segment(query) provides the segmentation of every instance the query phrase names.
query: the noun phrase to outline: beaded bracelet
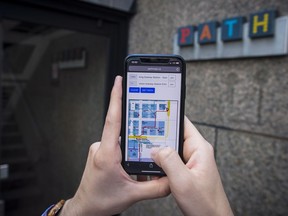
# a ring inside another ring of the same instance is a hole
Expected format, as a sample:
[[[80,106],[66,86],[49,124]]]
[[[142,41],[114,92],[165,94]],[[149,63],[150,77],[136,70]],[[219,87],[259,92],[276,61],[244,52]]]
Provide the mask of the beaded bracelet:
[[[65,200],[61,200],[54,206],[53,207],[48,213],[48,216],[56,216],[57,214],[58,213],[59,213],[61,209],[64,205],[65,204]]]

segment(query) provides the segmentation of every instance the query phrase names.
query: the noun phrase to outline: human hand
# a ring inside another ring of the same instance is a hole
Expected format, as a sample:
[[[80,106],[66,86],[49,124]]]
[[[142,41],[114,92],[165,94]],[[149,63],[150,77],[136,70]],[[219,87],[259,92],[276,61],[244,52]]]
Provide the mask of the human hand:
[[[186,215],[192,216],[196,215],[207,216],[215,215],[224,216],[229,216],[234,215],[232,211],[222,185],[221,179],[217,169],[216,163],[214,157],[214,152],[213,148],[201,135],[191,122],[185,116],[184,129],[184,158],[186,166],[182,161],[176,151],[170,148],[163,148],[152,152],[152,159],[166,172],[169,182],[171,192],[175,198],[178,205],[182,212]]]
[[[170,192],[167,178],[165,177],[143,182],[139,182],[131,179],[129,175],[126,173],[121,165],[121,161],[122,157],[119,142],[119,138],[121,126],[122,89],[122,78],[117,76],[112,90],[109,108],[107,114],[102,136],[101,142],[95,143],[91,145],[86,165],[80,185],[74,197],[66,202],[61,212],[61,216],[72,215],[90,216],[91,215],[95,216],[99,215],[103,216],[116,214],[122,212],[134,203],[141,200],[162,197],[168,195]]]

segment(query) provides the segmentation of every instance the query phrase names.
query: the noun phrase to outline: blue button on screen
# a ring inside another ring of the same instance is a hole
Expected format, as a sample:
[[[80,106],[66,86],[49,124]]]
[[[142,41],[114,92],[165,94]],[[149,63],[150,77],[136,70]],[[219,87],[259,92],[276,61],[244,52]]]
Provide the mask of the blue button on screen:
[[[138,87],[129,87],[129,93],[139,93],[140,92],[140,88]]]
[[[141,93],[155,93],[155,88],[141,88]]]

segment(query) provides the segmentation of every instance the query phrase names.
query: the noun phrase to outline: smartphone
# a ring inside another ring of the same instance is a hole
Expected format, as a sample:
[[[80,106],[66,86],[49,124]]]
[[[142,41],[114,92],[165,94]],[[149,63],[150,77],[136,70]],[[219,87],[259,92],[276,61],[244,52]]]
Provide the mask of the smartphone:
[[[183,134],[185,95],[186,88],[185,85],[185,62],[182,57],[175,55],[150,55],[137,54],[130,55],[125,59],[125,63],[123,79],[122,125],[121,137],[122,165],[125,170],[128,174],[143,175],[165,175],[162,169],[154,163],[151,157],[151,152],[153,148],[170,147],[176,150],[183,160]]]

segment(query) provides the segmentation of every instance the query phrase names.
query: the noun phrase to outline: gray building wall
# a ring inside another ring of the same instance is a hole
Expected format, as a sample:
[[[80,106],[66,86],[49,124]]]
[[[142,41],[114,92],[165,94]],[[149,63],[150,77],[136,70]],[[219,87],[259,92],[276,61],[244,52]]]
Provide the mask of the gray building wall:
[[[216,159],[223,183],[235,215],[288,215],[288,209],[288,122],[288,56],[232,60],[187,62],[186,114],[194,123],[206,139],[215,146]],[[235,0],[228,1],[220,0],[184,0],[178,1],[174,0],[160,1],[137,1],[137,12],[130,24],[129,53],[163,53],[168,54],[173,52],[173,38],[179,26],[196,25],[204,21],[216,20],[221,21],[226,18],[241,15],[248,17],[250,13],[266,9],[278,9],[280,16],[288,15],[288,5],[286,0],[239,1]],[[181,215],[172,196],[157,200],[140,202],[126,211],[123,215]]]

